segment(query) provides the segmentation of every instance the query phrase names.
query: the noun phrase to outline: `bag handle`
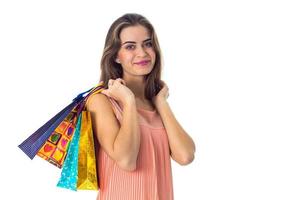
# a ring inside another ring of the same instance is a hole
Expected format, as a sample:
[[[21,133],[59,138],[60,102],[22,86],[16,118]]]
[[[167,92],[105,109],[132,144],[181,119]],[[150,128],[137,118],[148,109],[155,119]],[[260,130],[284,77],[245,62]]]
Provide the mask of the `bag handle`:
[[[86,109],[86,105],[89,99],[89,97],[97,93],[100,93],[104,88],[104,82],[102,81],[99,83],[94,87],[80,94],[74,99],[72,100],[75,101],[75,100],[78,101],[77,99],[84,98],[80,103],[79,107],[77,111],[77,115],[79,115],[82,111]],[[88,93],[85,97],[82,96],[85,94]]]
[[[100,83],[93,88],[85,98],[84,101],[85,106],[88,102],[91,96],[95,95],[96,94],[101,93],[104,89],[104,83],[102,80]]]

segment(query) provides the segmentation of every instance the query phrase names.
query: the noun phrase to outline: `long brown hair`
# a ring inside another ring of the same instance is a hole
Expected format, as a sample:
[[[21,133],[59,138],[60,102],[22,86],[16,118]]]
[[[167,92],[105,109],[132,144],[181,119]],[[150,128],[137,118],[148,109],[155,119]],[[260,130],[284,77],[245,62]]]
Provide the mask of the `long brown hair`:
[[[156,56],[156,60],[153,68],[151,72],[147,75],[145,77],[146,84],[145,89],[145,97],[151,101],[153,97],[157,94],[162,87],[161,76],[162,61],[162,57],[158,39],[153,26],[145,17],[139,14],[133,13],[129,13],[122,16],[115,20],[109,29],[106,37],[105,44],[101,61],[101,73],[100,82],[104,82],[104,85],[107,86],[109,79],[115,79],[123,77],[123,70],[121,64],[115,62],[116,57],[119,50],[121,46],[120,34],[123,29],[130,26],[141,25],[145,27],[149,32],[150,36]]]

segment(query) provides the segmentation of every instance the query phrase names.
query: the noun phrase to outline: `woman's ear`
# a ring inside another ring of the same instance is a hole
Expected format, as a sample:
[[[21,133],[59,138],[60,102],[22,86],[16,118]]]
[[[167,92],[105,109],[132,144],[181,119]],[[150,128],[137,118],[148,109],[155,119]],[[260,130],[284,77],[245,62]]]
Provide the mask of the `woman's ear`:
[[[120,64],[120,61],[117,57],[115,61],[115,62]]]

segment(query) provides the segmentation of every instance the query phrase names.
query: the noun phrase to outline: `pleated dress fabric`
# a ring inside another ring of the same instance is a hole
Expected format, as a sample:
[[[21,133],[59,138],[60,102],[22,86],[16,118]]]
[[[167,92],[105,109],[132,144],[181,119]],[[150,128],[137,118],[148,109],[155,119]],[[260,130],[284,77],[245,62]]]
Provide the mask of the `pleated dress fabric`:
[[[99,180],[100,190],[99,189],[97,200],[173,200],[173,187],[171,163],[170,151],[167,134],[159,114],[157,110],[151,111],[139,108],[137,108],[139,125],[141,137],[139,155],[138,153],[137,164],[135,171],[127,171],[120,168],[115,161],[111,159],[107,153],[100,147],[97,156]],[[112,98],[108,97],[108,98],[112,104],[115,114],[120,124],[122,119],[122,108],[120,104]]]

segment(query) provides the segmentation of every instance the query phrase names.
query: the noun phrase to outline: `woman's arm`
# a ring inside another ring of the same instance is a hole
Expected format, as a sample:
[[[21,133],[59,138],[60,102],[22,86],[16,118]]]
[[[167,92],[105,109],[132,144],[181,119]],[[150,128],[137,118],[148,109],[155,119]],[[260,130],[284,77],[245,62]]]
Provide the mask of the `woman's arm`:
[[[113,146],[114,153],[119,156],[122,161],[121,165],[126,166],[131,171],[136,169],[136,163],[140,147],[140,135],[137,116],[136,106],[135,99],[133,98],[126,103],[124,104],[122,120],[121,126],[118,135],[115,140]]]
[[[191,137],[184,130],[176,119],[167,101],[162,99],[157,103],[156,102],[156,107],[161,117],[167,133],[171,152],[171,157],[177,162],[182,165],[186,165],[192,162],[194,158],[195,149],[195,145]]]
[[[88,103],[87,108],[91,113],[92,118],[93,130],[101,146],[108,155],[114,160],[115,160],[119,167],[125,170],[130,171],[135,170],[136,166],[136,162],[140,146],[140,136],[139,129],[137,121],[137,116],[135,100],[133,97],[125,101],[124,104],[121,124],[119,125],[118,121],[113,111],[111,104],[108,99],[104,94],[96,94],[93,96],[89,98],[91,98]]]

